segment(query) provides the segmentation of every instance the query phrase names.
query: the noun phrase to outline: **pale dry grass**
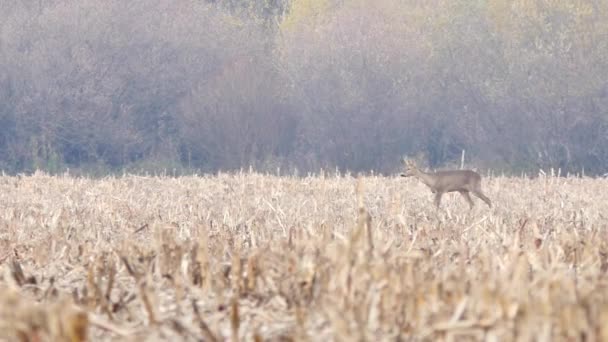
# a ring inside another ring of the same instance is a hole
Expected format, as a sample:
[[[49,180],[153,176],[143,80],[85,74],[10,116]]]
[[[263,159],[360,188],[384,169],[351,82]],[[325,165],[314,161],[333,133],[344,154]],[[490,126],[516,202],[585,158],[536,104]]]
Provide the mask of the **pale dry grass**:
[[[308,340],[312,341],[487,340],[608,340],[607,236],[606,224],[608,180],[569,178],[542,178],[534,180],[502,178],[484,179],[483,186],[495,207],[489,210],[478,198],[473,212],[459,195],[445,195],[440,213],[433,208],[431,191],[413,179],[374,177],[361,178],[325,176],[296,178],[251,174],[222,175],[211,177],[162,178],[130,176],[98,180],[48,176],[40,173],[30,177],[0,177],[0,340],[49,341],[109,340],[142,341],[175,340]]]

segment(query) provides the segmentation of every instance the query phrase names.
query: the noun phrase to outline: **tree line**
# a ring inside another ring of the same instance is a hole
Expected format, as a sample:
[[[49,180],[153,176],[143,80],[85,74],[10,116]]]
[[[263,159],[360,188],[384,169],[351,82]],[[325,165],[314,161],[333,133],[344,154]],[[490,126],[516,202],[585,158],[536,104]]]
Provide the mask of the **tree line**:
[[[83,1],[47,0],[32,2],[5,1],[0,4],[0,168],[6,172],[20,172],[42,169],[55,173],[67,169],[90,173],[171,169],[207,172],[253,167],[259,170],[298,170],[302,172],[329,169],[394,173],[404,155],[416,157],[433,169],[459,164],[462,151],[466,150],[467,165],[511,173],[552,167],[567,172],[606,173],[608,164],[608,3],[600,0],[557,1],[535,0],[350,0],[131,0]]]

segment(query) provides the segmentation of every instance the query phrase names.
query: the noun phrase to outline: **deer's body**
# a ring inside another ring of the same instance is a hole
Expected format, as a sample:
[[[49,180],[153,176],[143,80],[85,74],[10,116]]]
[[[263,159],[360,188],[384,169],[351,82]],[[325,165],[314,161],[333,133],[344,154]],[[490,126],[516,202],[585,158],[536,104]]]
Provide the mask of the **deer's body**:
[[[468,193],[472,193],[481,199],[490,207],[492,206],[489,198],[483,194],[481,187],[481,176],[477,173],[471,170],[458,170],[440,171],[432,173],[427,173],[419,170],[413,162],[404,160],[406,168],[406,172],[400,175],[403,177],[413,176],[429,187],[431,191],[435,194],[435,205],[439,207],[442,195],[449,192],[459,192],[469,204],[471,210],[475,204]]]

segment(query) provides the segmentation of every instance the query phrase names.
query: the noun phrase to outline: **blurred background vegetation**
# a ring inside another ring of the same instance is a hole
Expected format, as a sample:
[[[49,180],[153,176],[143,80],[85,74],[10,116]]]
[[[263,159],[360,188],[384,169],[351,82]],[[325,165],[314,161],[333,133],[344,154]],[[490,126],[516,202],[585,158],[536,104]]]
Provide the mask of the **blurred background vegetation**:
[[[396,172],[403,155],[416,156],[433,169],[459,164],[461,151],[466,150],[467,166],[515,173],[553,167],[566,172],[606,173],[608,164],[608,2],[600,0],[238,0],[43,0],[39,1],[4,1],[0,3],[0,169],[12,173],[41,169],[51,172],[65,171],[101,174],[110,172],[173,169],[183,172],[210,172],[252,167],[258,170],[317,171],[322,168],[357,171]]]

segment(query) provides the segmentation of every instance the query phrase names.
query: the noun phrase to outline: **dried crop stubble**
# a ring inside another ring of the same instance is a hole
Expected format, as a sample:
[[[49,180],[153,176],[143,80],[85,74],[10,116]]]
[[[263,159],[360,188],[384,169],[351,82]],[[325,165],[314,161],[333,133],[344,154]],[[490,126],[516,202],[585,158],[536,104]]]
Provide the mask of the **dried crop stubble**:
[[[0,287],[0,338],[15,339],[79,340],[85,332],[93,340],[261,340],[295,339],[300,340],[390,340],[413,337],[423,340],[480,339],[518,340],[537,339],[562,340],[585,337],[593,341],[607,337],[608,304],[605,273],[608,268],[606,222],[607,202],[602,188],[608,185],[606,180],[544,177],[533,180],[513,178],[484,179],[484,188],[496,207],[490,210],[477,205],[471,213],[459,198],[446,194],[441,211],[435,210],[429,190],[415,181],[380,177],[365,177],[358,181],[350,176],[280,177],[250,173],[178,178],[129,176],[96,180],[70,177],[53,177],[38,173],[30,177],[0,177]]]

